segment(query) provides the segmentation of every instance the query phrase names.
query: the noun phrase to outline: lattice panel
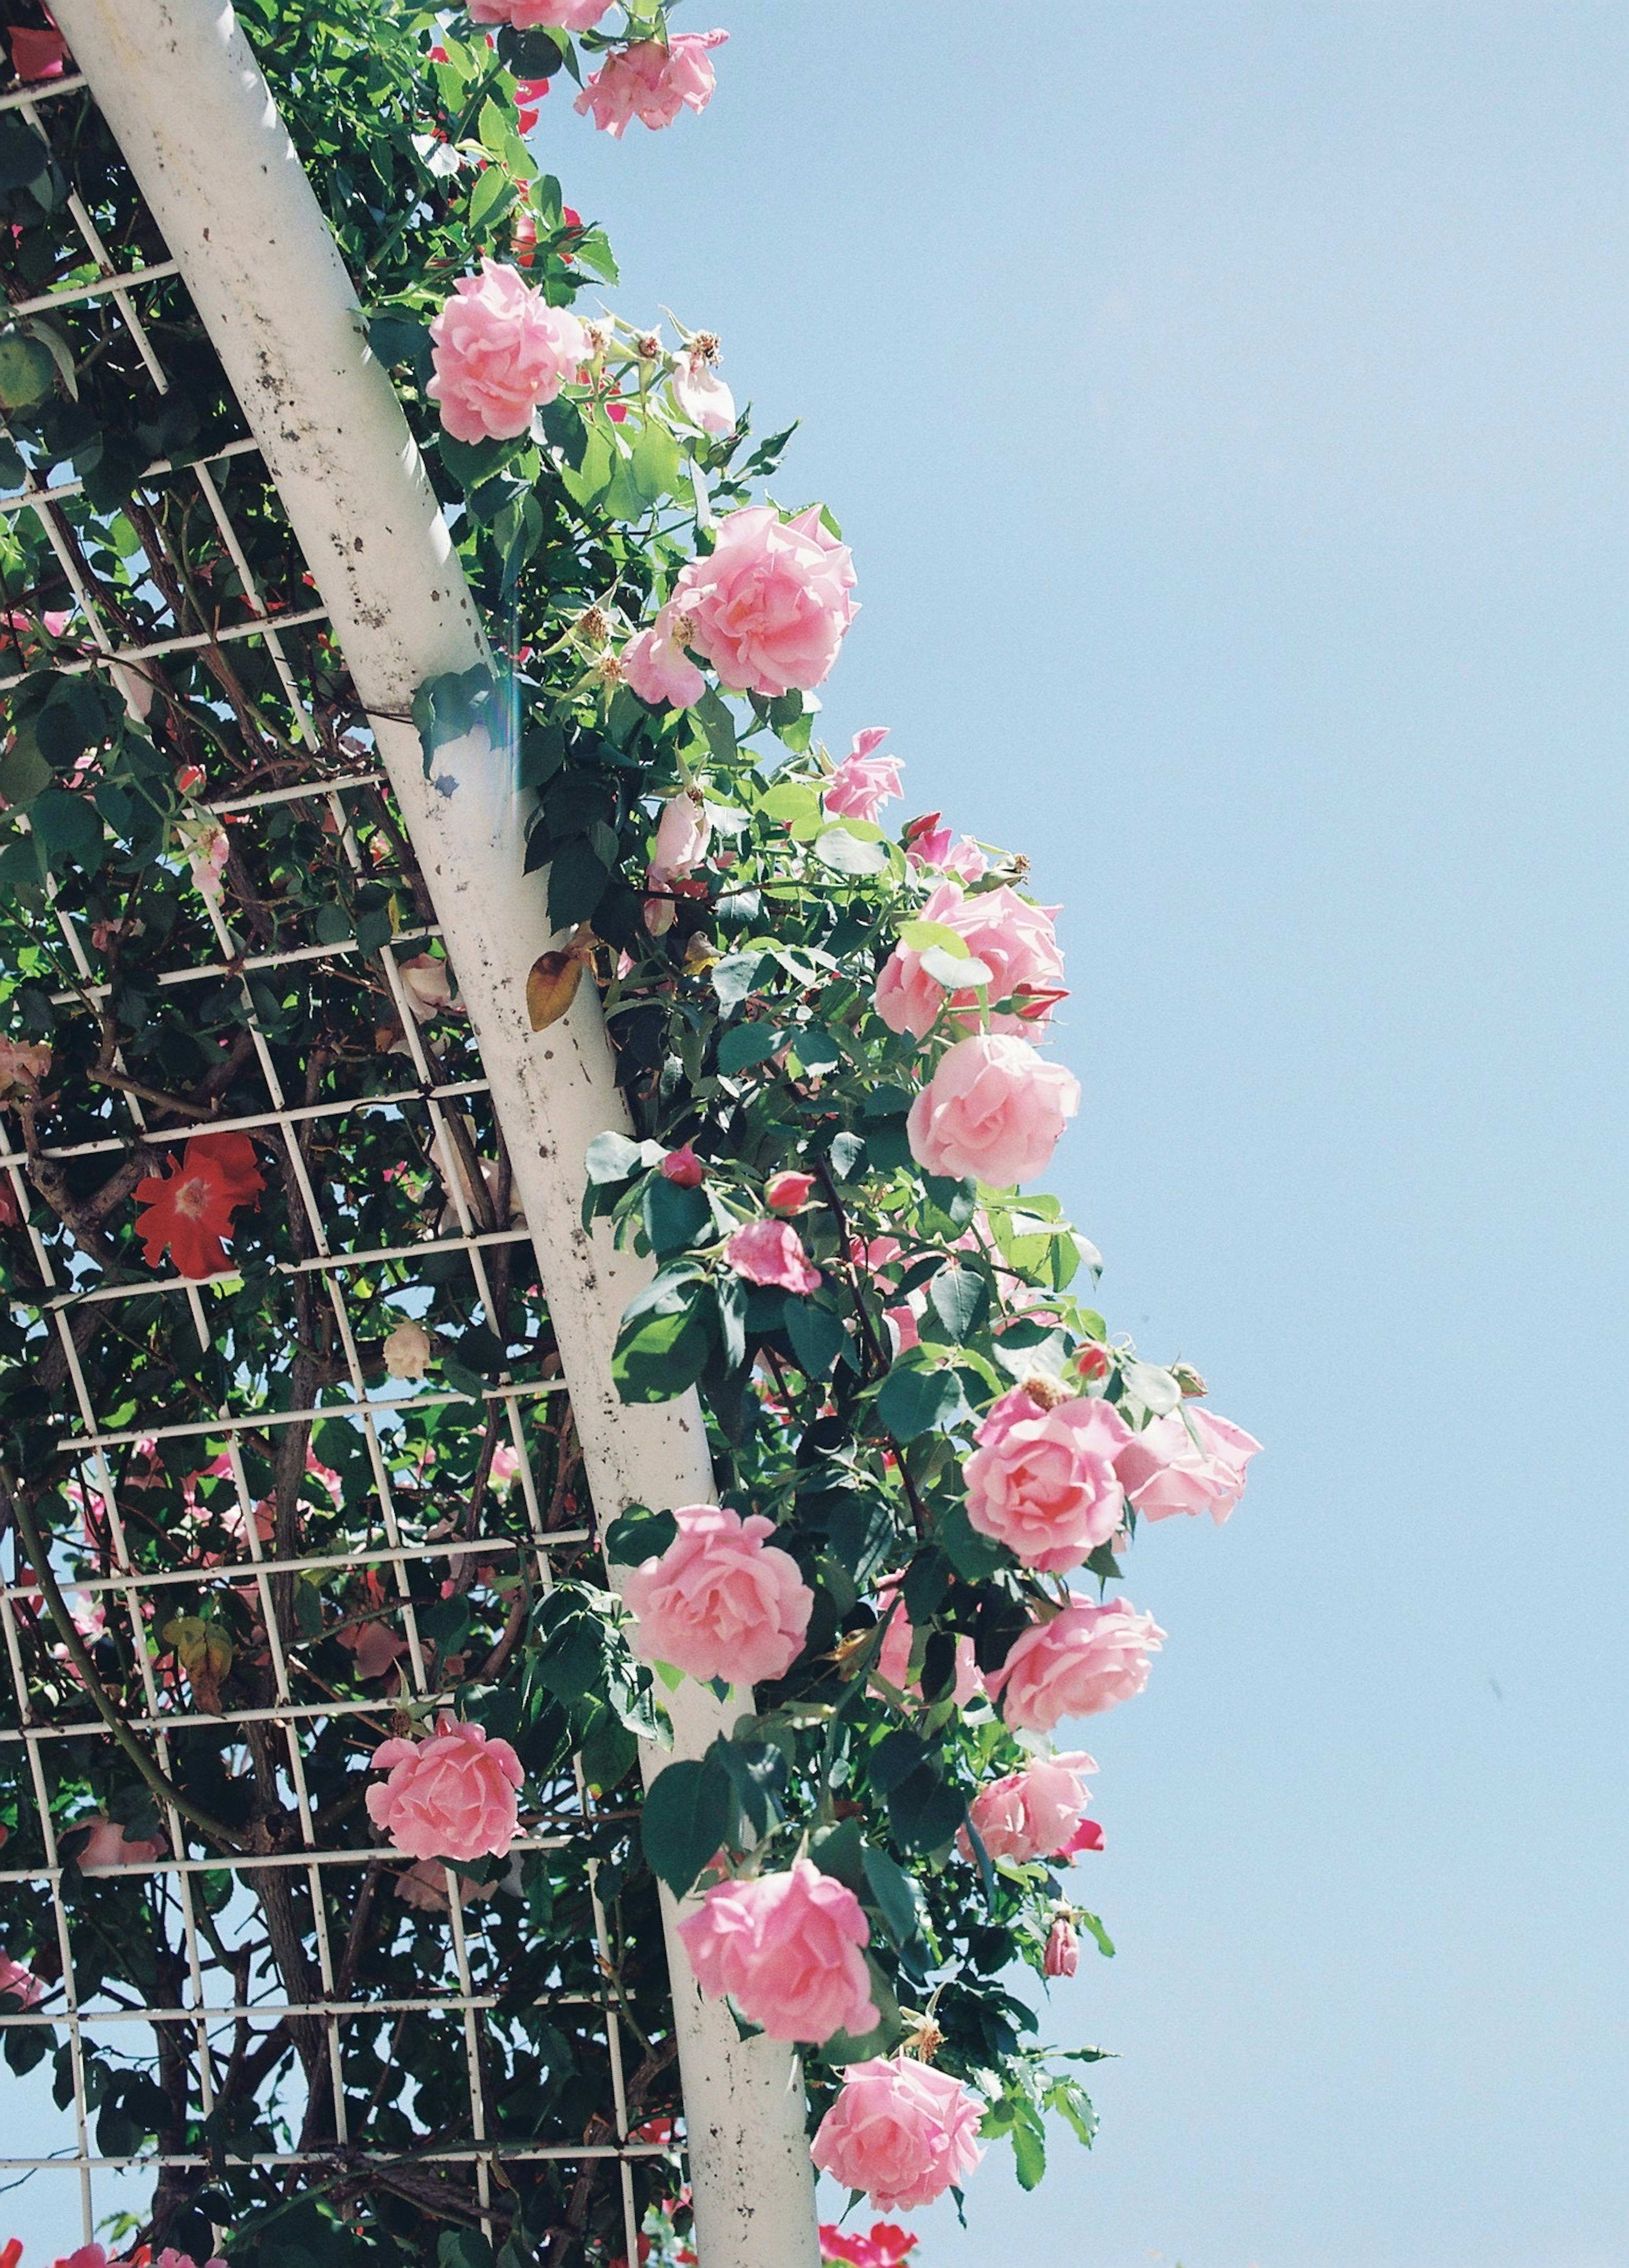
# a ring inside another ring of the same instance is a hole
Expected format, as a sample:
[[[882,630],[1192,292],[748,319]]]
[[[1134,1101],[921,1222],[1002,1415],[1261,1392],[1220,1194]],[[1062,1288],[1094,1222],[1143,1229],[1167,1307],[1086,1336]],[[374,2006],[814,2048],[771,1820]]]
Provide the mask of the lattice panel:
[[[568,1734],[569,1680],[497,1688],[560,1577],[593,1580],[591,1515],[530,1243],[435,916],[297,548],[169,258],[128,178],[92,210],[77,186],[106,131],[73,73],[0,99],[52,149],[62,184],[49,273],[27,275],[13,312],[48,317],[78,364],[124,371],[145,432],[176,437],[119,497],[117,470],[31,446],[7,495],[0,682],[9,699],[40,666],[108,684],[151,727],[170,850],[141,880],[38,888],[25,964],[7,973],[11,1033],[50,1046],[51,1073],[0,1115],[8,1292],[23,1337],[8,1410],[33,1446],[7,1489],[51,1536],[47,1566],[73,1608],[79,1649],[59,1634],[15,1521],[0,1566],[9,1693],[0,1721],[0,1950],[27,1966],[43,1996],[0,2002],[13,2068],[49,2058],[70,2141],[50,2159],[0,2158],[0,2175],[72,2176],[85,2240],[110,2205],[109,2176],[151,2171],[158,2207],[213,2224],[321,2194],[399,2231],[452,2225],[572,2228],[629,2259],[664,2161],[674,2083],[657,1918],[626,1893],[633,1741],[619,1722]],[[372,1748],[446,1704],[515,1737],[530,1771],[520,1837],[507,1863],[411,1867],[378,1840],[363,1803]],[[228,1271],[198,1282],[143,1257],[134,1190],[195,1133],[247,1134],[267,1188],[235,1223]],[[390,1377],[385,1340],[414,1319],[434,1335],[425,1378]],[[129,1750],[132,1736],[180,1800],[144,1785]],[[29,873],[26,840],[6,850],[0,887]],[[131,1728],[122,1739],[92,1704],[100,1684]]]

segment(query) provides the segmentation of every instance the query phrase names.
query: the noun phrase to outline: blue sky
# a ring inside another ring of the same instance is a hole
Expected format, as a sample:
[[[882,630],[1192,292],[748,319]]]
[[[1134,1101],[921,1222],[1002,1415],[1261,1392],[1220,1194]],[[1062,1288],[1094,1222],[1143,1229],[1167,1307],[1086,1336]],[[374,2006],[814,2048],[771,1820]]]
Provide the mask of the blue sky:
[[[1026,2200],[996,2151],[969,2193],[969,2231],[925,2215],[922,2268],[1625,2268],[1629,2260],[1629,2016],[1622,1948],[1626,1707],[1623,1147],[1625,199],[1621,152],[1629,31],[1619,6],[1493,0],[1058,0],[1013,9],[862,0],[691,0],[690,22],[730,25],[711,110],[615,145],[549,98],[539,138],[571,202],[610,228],[625,277],[607,304],[642,319],[663,304],[724,334],[726,376],[769,431],[802,416],[783,500],[829,500],[854,547],[864,608],[827,693],[831,740],[885,722],[908,762],[910,804],[1032,853],[1039,894],[1060,902],[1073,992],[1059,1044],[1087,1091],[1054,1182],[1108,1260],[1104,1307],[1151,1355],[1198,1362],[1220,1408],[1266,1441],[1243,1508],[1223,1531],[1168,1521],[1139,1543],[1127,1588],[1170,1632],[1145,1696],[1089,1729],[1109,1850],[1080,1875],[1121,1948],[1057,1997],[1052,2036],[1114,2048],[1095,2086],[1104,2132],[1089,2158],[1060,2134],[1048,2183]]]
[[[730,25],[713,107],[664,134],[597,142],[551,97],[540,138],[572,202],[611,229],[630,318],[666,305],[724,334],[726,376],[767,431],[802,416],[783,500],[829,500],[854,547],[864,608],[827,689],[831,740],[885,722],[909,762],[910,803],[1033,853],[1040,893],[1062,902],[1073,995],[1061,1044],[1087,1096],[1053,1180],[1108,1258],[1104,1306],[1153,1355],[1195,1359],[1222,1409],[1268,1443],[1242,1509],[1222,1532],[1167,1522],[1139,1543],[1126,1587],[1171,1633],[1145,1697],[1089,1728],[1109,1850],[1081,1870],[1121,1948],[1058,1998],[1053,2032],[1117,2050],[1095,2084],[1104,2132],[1089,2159],[1060,2135],[1049,2183],[1024,2200],[995,2153],[969,2194],[969,2233],[928,2215],[924,2268],[1621,2268],[1629,2260],[1628,2030],[1622,1950],[1625,1703],[1623,938],[1625,204],[1621,154],[1629,29],[1618,6],[1372,0],[1062,0],[1019,7],[755,4],[687,18]]]

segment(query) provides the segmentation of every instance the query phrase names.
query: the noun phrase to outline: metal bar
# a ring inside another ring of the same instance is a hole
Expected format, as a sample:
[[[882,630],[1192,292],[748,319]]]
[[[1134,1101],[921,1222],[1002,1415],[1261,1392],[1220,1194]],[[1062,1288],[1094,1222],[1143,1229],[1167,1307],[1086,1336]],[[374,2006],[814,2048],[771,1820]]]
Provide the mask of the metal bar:
[[[270,630],[283,630],[328,619],[328,609],[321,607],[252,618],[243,623],[225,626],[210,632],[181,635],[141,645],[122,645],[92,658],[55,661],[53,666],[57,674],[76,675],[117,664],[129,666],[180,652],[196,652],[265,635]],[[28,671],[0,677],[0,691],[26,681]]]
[[[36,504],[63,500],[84,493],[84,481],[76,479],[0,497],[0,514],[11,514]],[[196,460],[196,463],[211,465],[258,451],[259,443],[251,437],[232,442],[213,452],[209,460]],[[137,478],[137,486],[146,487],[162,476],[185,468],[163,457],[152,461]],[[6,106],[0,99],[0,109]]]

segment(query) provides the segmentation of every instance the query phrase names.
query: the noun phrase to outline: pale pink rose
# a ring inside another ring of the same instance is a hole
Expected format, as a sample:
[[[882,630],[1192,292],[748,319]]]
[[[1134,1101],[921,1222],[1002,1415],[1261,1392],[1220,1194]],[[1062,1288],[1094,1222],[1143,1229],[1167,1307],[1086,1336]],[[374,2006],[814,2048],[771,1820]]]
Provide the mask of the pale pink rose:
[[[505,1857],[519,1832],[517,1793],[525,1777],[518,1756],[508,1742],[489,1738],[484,1728],[443,1713],[434,1734],[418,1742],[392,1738],[374,1751],[372,1768],[388,1773],[385,1782],[367,1789],[368,1815],[394,1848],[416,1858],[466,1860],[485,1856]]]
[[[915,1698],[922,1698],[921,1678],[910,1676],[910,1663],[916,1631],[903,1599],[895,1606],[901,1578],[891,1575],[878,1586],[878,1616],[888,1616],[887,1631],[875,1663],[874,1675],[894,1690]],[[973,1638],[963,1633],[955,1638],[953,1700],[963,1708],[984,1686],[976,1661]]]
[[[44,1996],[46,1986],[24,1966],[0,1951],[0,1995],[8,1995],[19,2001],[23,2008],[33,2007]]]
[[[977,1426],[975,1450],[964,1464],[968,1518],[973,1528],[1006,1545],[1024,1565],[1057,1573],[1078,1565],[1099,1545],[1109,1542],[1123,1522],[1125,1498],[1114,1460],[1134,1437],[1117,1411],[1104,1400],[1074,1395],[1050,1407],[1021,1385],[1002,1395]]]
[[[707,1892],[699,1908],[678,1926],[691,1967],[704,1992],[714,1999],[729,1995],[748,2021],[757,2024],[772,2039],[821,2044],[839,2030],[858,2036],[873,2029],[880,2021],[862,1949],[870,1940],[869,1925],[853,1891],[801,1857],[785,1872],[719,1884]]]
[[[417,1024],[426,1024],[446,1011],[463,1012],[463,1003],[456,998],[447,962],[427,954],[422,954],[397,963],[397,969],[409,1008]]]
[[[637,696],[653,707],[666,701],[676,709],[689,709],[700,699],[707,686],[704,675],[684,651],[689,630],[689,622],[667,606],[660,610],[654,624],[637,634],[623,648],[620,659],[623,677]]]
[[[764,1201],[772,1211],[786,1214],[795,1213],[807,1204],[814,1184],[814,1175],[785,1168],[770,1176],[765,1186]]]
[[[65,2257],[58,2260],[54,2268],[111,2268],[104,2246],[93,2242],[79,2248]]]
[[[982,2159],[977,2139],[983,2105],[955,2078],[910,2058],[899,2056],[866,2059],[845,2067],[840,2095],[822,2122],[810,2150],[816,2167],[844,2186],[866,2192],[878,2210],[913,2210],[929,2205],[952,2186],[961,2187]]]
[[[700,1186],[706,1175],[705,1165],[688,1142],[682,1147],[669,1151],[661,1161],[658,1169],[665,1178],[678,1187],[693,1188]]]
[[[836,767],[822,790],[824,813],[830,818],[849,817],[873,823],[881,805],[902,795],[903,760],[873,755],[890,728],[866,728],[857,734],[849,755]]]
[[[96,1877],[127,1869],[149,1869],[166,1854],[167,1845],[162,1835],[151,1840],[128,1835],[121,1824],[98,1815],[79,1850],[78,1859],[81,1873]]]
[[[681,363],[671,378],[672,391],[682,415],[690,423],[707,433],[720,434],[733,430],[736,422],[736,408],[731,390],[717,372],[711,356],[692,350]]]
[[[963,835],[939,864],[947,873],[969,884],[979,880],[988,870],[989,862],[978,843],[969,836]]]
[[[415,1381],[424,1379],[432,1356],[431,1336],[422,1324],[409,1319],[395,1326],[383,1340],[382,1351],[387,1373],[392,1378]]]
[[[635,117],[653,131],[669,126],[683,106],[698,114],[708,105],[717,84],[707,51],[727,41],[727,32],[715,30],[704,33],[677,34],[664,47],[658,41],[643,41],[613,52],[577,97],[574,107],[580,115],[592,112],[596,129],[620,139]]]
[[[681,792],[669,798],[662,807],[647,875],[647,887],[667,888],[677,880],[687,879],[705,856],[712,827],[701,797]]]
[[[394,1880],[395,1895],[415,1910],[441,1914],[450,1911],[445,1865],[422,1858]],[[461,1874],[457,1878],[463,1906],[489,1900],[495,1895],[495,1887]]]
[[[1103,1712],[1142,1690],[1147,1681],[1150,1653],[1160,1650],[1165,1635],[1152,1616],[1117,1599],[1097,1604],[1075,1593],[1070,1606],[1049,1620],[1035,1624],[1017,1640],[1000,1671],[988,1679],[991,1692],[1002,1699],[1005,1718],[1014,1727],[1049,1733],[1063,1718]]]
[[[198,2268],[193,2256],[185,2254],[173,2247],[166,2247],[158,2256],[154,2268]],[[217,2257],[204,2264],[204,2268],[226,2268],[226,2262]]]
[[[497,1489],[507,1491],[521,1470],[521,1454],[512,1444],[501,1443],[495,1448],[490,1465],[489,1476],[491,1484]]]
[[[1079,1108],[1080,1089],[1072,1073],[1042,1057],[1029,1043],[1006,1034],[976,1033],[959,1041],[942,1057],[931,1081],[918,1094],[909,1113],[907,1130],[911,1154],[928,1174],[956,1179],[971,1177],[995,1188],[1033,1180],[1048,1167],[1066,1121]]]
[[[473,444],[487,438],[512,438],[527,431],[534,408],[550,402],[589,357],[581,321],[564,309],[551,306],[512,267],[487,257],[477,277],[461,277],[431,326],[434,375],[425,391],[439,405],[442,425],[456,440]]]
[[[820,1272],[811,1264],[795,1231],[787,1223],[765,1218],[744,1225],[731,1236],[725,1248],[725,1260],[734,1271],[754,1284],[776,1286],[795,1294],[807,1294],[820,1287]]]
[[[49,1075],[53,1059],[51,1049],[44,1044],[14,1042],[0,1035],[0,1101],[33,1099],[38,1094],[41,1081]]]
[[[611,0],[467,0],[467,11],[473,23],[506,24],[519,29],[547,27],[578,33],[593,28],[610,7]]]
[[[1244,1493],[1247,1464],[1262,1445],[1232,1423],[1201,1408],[1183,1405],[1136,1433],[1116,1460],[1119,1479],[1141,1516],[1152,1520],[1208,1511],[1218,1526],[1224,1522]]]
[[[1043,1957],[1043,1972],[1047,1977],[1072,1977],[1077,1973],[1079,1960],[1078,1937],[1072,1919],[1067,1915],[1060,1914],[1055,1918],[1049,1934]]]
[[[1082,1775],[1099,1770],[1095,1759],[1083,1752],[1037,1756],[1030,1764],[989,1784],[973,1799],[969,1809],[972,1823],[991,1858],[1023,1862],[1065,1854],[1080,1830],[1090,1797]],[[963,1857],[972,1858],[971,1840],[963,1828],[957,1840]]]
[[[969,897],[954,880],[937,885],[916,918],[949,928],[965,939],[970,952],[989,971],[988,998],[993,1004],[1029,992],[1038,996],[1035,1012],[992,1014],[992,1029],[1021,1035],[1046,1018],[1064,969],[1053,925],[1057,909],[1034,906],[1006,887]],[[881,973],[875,993],[877,1012],[894,1032],[925,1039],[947,1005],[971,1029],[980,1023],[978,995],[969,988],[947,996],[945,986],[925,968],[920,951],[903,944],[896,946]]]
[[[735,511],[719,523],[712,555],[689,562],[680,573],[670,604],[692,618],[689,644],[712,665],[727,688],[778,697],[794,688],[810,690],[828,676],[856,608],[849,594],[855,580],[848,549],[827,533],[814,505],[786,523],[771,505]]]
[[[742,1517],[718,1506],[695,1506],[675,1511],[678,1535],[663,1554],[643,1563],[626,1581],[623,1598],[636,1619],[632,1646],[642,1660],[665,1662],[702,1681],[723,1676],[733,1683],[751,1683],[781,1678],[801,1651],[814,1600],[792,1556],[765,1540],[775,1533],[774,1524],[758,1513]]]

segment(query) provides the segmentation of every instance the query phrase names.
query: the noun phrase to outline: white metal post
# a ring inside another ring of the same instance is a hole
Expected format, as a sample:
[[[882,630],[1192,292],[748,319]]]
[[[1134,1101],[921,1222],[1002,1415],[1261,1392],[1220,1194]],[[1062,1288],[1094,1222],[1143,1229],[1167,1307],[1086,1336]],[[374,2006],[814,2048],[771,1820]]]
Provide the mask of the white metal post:
[[[557,942],[546,914],[546,876],[522,874],[524,810],[507,755],[478,737],[444,747],[427,782],[409,706],[426,677],[473,667],[487,652],[474,601],[387,373],[369,353],[357,297],[276,105],[231,7],[217,0],[54,0],[54,12],[166,239],[253,429],[330,615],[435,902],[505,1132],[558,1343],[593,1498],[602,1517],[633,1501],[664,1507],[711,1498],[713,1484],[701,1412],[694,1394],[664,1406],[624,1408],[610,1380],[610,1358],[618,1317],[649,1271],[579,1223],[585,1149],[595,1133],[628,1124],[596,997],[585,984],[566,1019],[535,1035],[525,1013],[525,976],[537,955]],[[761,2038],[741,2043],[725,2007],[702,2000],[672,1930],[675,1909],[664,1890],[701,2268],[816,2268],[819,2258],[800,2074],[789,2051]],[[698,1755],[742,1706],[688,1683],[673,1699],[677,1755]],[[665,1760],[646,1752],[647,1777]]]

